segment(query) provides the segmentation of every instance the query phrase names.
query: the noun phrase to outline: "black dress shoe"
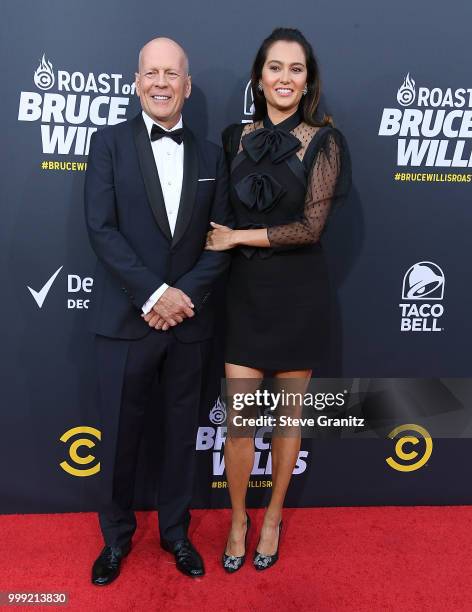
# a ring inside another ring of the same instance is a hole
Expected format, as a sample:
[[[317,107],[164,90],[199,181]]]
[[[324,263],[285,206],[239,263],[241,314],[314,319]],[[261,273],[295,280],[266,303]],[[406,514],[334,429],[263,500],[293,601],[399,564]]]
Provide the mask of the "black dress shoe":
[[[128,545],[125,547],[119,547],[105,546],[94,563],[92,570],[92,583],[100,586],[107,585],[114,581],[118,576],[120,572],[120,568],[121,560],[129,554],[132,545]]]
[[[279,557],[279,545],[283,522],[281,520],[278,527],[278,534],[277,549],[273,555],[266,555],[258,552],[256,547],[254,555],[253,563],[254,567],[258,570],[263,570],[267,569],[272,566],[276,563]]]
[[[222,558],[222,565],[224,570],[228,573],[233,573],[239,570],[243,565],[245,561],[246,557],[246,552],[243,556],[238,556],[228,555],[224,551]],[[246,514],[247,521],[246,525],[245,542],[245,551],[247,547],[247,539],[251,524],[250,518],[248,514]]]
[[[195,548],[193,546],[189,539],[182,539],[173,542],[169,542],[161,540],[161,547],[168,552],[172,553],[175,558],[177,568],[183,573],[191,577],[198,577],[203,576],[205,572],[202,558]]]

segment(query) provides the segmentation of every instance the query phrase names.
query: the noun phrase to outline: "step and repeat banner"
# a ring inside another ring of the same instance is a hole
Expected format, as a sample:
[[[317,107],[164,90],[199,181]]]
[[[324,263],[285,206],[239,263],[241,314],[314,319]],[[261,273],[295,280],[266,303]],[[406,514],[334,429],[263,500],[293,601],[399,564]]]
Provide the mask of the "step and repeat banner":
[[[252,100],[248,85],[251,63],[262,40],[277,26],[299,27],[314,46],[322,71],[322,105],[348,140],[353,162],[353,188],[348,202],[332,218],[323,240],[330,266],[333,297],[333,333],[330,359],[315,376],[330,378],[347,401],[335,415],[366,419],[364,427],[318,425],[316,436],[304,437],[287,501],[291,506],[389,504],[452,504],[472,502],[469,474],[472,452],[469,436],[470,341],[472,337],[472,287],[469,279],[472,218],[472,76],[466,62],[472,7],[464,0],[445,13],[443,3],[428,1],[381,6],[372,0],[360,4],[299,1],[295,6],[242,0],[234,4],[176,1],[163,8],[154,2],[75,2],[10,0],[2,3],[1,189],[0,262],[2,293],[1,341],[2,445],[0,513],[95,510],[100,486],[100,440],[105,434],[98,419],[92,337],[86,330],[86,313],[93,290],[94,257],[86,234],[83,210],[83,186],[91,133],[133,117],[140,109],[133,84],[140,46],[160,34],[177,39],[188,52],[194,88],[183,114],[194,132],[219,144],[221,130],[230,123],[250,121]],[[225,403],[219,387],[222,369],[220,325],[201,409],[201,421],[196,443],[199,469],[195,493],[195,507],[217,507],[229,505],[223,462]],[[158,406],[150,409],[148,434],[142,445],[136,492],[136,507],[153,508],[156,487],[155,468],[160,446]],[[261,431],[256,442],[256,457],[248,495],[251,506],[265,505],[271,486],[270,440]]]

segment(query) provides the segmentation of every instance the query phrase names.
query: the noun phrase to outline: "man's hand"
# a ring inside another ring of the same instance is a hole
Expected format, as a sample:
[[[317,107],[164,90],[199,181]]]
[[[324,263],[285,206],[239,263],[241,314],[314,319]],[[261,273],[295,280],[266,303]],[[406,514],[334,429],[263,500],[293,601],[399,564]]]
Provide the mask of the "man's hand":
[[[190,298],[182,291],[176,288],[168,287],[148,314],[143,317],[150,327],[166,331],[169,327],[173,327],[180,323],[186,318],[190,318],[194,316],[194,306]]]
[[[144,320],[152,327],[158,330],[167,331],[170,326],[165,320],[158,315],[152,310],[146,315],[141,315]],[[156,320],[156,316],[158,317],[157,322],[153,325],[150,324],[151,319]]]

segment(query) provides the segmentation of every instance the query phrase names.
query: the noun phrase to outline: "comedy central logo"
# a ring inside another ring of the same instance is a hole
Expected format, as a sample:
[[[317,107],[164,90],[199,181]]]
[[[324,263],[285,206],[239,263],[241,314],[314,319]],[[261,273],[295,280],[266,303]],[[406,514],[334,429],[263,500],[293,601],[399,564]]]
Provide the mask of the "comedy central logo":
[[[224,444],[226,439],[227,427],[222,425],[226,420],[226,404],[219,396],[209,412],[209,421],[215,426],[200,426],[197,433],[196,448],[197,451],[212,451],[212,475],[219,477],[223,476],[225,467],[224,460]],[[255,455],[252,473],[253,476],[271,475],[272,469],[270,447],[270,439],[271,427],[261,427],[256,432],[254,441],[255,445]],[[307,465],[308,451],[300,450],[293,473],[295,475],[305,472]]]
[[[218,426],[223,424],[226,420],[226,407],[225,402],[218,398],[211,410],[210,409],[209,418],[210,422]]]
[[[436,263],[429,261],[421,261],[410,267],[404,276],[402,291],[402,301],[399,305],[401,312],[401,322],[400,329],[404,332],[436,332],[444,330],[439,325],[439,321],[444,313],[444,306],[440,302],[444,299],[445,277],[443,270]]]
[[[42,150],[44,154],[75,155],[83,156],[88,154],[91,134],[101,126],[117,124],[126,120],[126,113],[130,100],[135,91],[135,82],[125,82],[122,73],[98,73],[55,69],[53,61],[44,52],[32,75],[33,83],[39,91],[21,91],[18,112],[18,121],[31,122],[40,122],[41,128]]]
[[[101,441],[101,433],[98,429],[87,426],[78,426],[68,430],[60,437],[60,441],[66,444],[69,443],[69,458],[73,461],[73,466],[66,459],[60,463],[60,467],[69,474],[79,477],[85,477],[97,474],[100,470],[100,462],[96,462],[96,457],[90,453],[86,454],[77,452],[84,447],[90,449],[96,447],[96,441]],[[71,440],[79,435],[86,436]]]
[[[50,89],[54,85],[55,81],[55,75],[54,75],[52,63],[46,59],[44,53],[38,67],[34,74],[34,82],[38,88],[44,91]]]
[[[472,87],[447,88],[422,86],[417,87],[415,80],[408,71],[396,91],[396,101],[399,107],[383,108],[378,134],[379,136],[394,137],[397,141],[396,163],[398,167],[416,167],[461,168],[472,167],[472,151],[470,126],[472,111]]]
[[[428,431],[421,426],[414,424],[405,424],[397,427],[388,434],[389,439],[394,439],[401,434],[408,432],[406,435],[401,435],[397,440],[394,447],[395,451],[396,459],[390,456],[386,458],[386,462],[391,468],[401,472],[409,472],[418,470],[425,465],[431,456],[433,448],[433,441]],[[397,459],[399,459],[404,463],[399,463]],[[415,435],[410,435],[412,431]]]
[[[416,97],[415,82],[411,77],[410,79],[410,74],[408,73],[404,80],[403,84],[401,86],[398,90],[397,95],[397,100],[400,105],[404,106],[408,106],[412,104]]]

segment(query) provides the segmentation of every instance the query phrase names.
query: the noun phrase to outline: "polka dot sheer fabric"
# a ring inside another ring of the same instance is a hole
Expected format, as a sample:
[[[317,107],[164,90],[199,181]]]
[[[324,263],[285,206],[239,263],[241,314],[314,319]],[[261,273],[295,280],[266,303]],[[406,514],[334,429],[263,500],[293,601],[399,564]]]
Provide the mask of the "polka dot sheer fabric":
[[[316,243],[321,236],[334,201],[339,199],[347,193],[349,180],[346,171],[341,181],[342,160],[345,147],[340,132],[331,128],[322,141],[313,162],[312,167],[308,174],[307,189],[303,213],[298,220],[282,225],[267,227],[268,237],[271,247],[293,247]],[[306,152],[313,138],[321,128],[312,126],[302,122],[290,132],[300,141],[302,147],[295,153],[302,162]],[[263,122],[255,122],[244,127],[241,138],[253,131],[263,127]],[[241,143],[238,151],[242,150]]]

